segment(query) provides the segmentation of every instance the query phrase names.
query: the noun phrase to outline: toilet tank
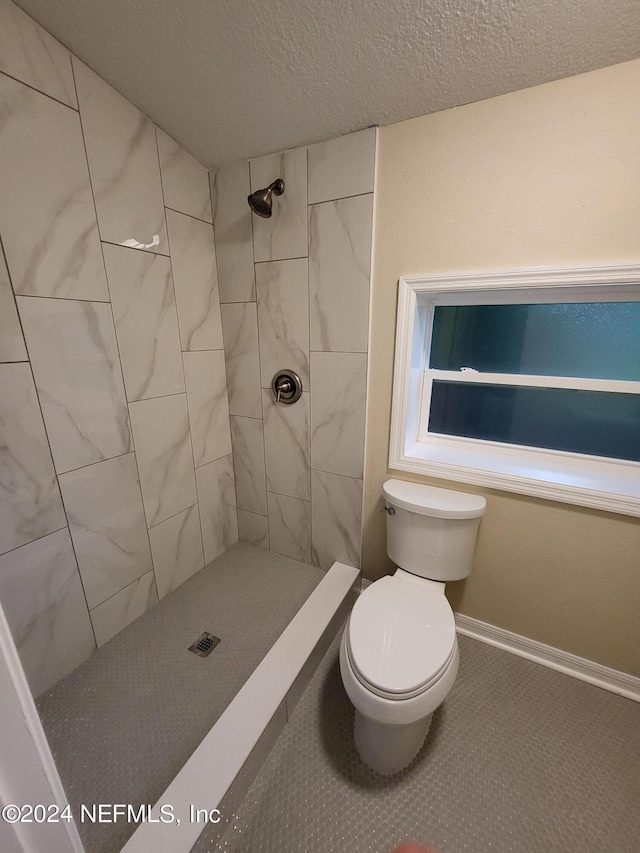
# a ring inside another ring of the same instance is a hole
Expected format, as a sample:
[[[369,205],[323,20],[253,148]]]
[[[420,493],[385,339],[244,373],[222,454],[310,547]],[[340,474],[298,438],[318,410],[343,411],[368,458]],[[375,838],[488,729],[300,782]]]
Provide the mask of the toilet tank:
[[[383,489],[387,510],[387,553],[398,567],[419,576],[438,581],[452,581],[467,577],[470,572],[473,554],[480,520],[485,511],[487,501],[481,496],[392,479],[384,482]]]

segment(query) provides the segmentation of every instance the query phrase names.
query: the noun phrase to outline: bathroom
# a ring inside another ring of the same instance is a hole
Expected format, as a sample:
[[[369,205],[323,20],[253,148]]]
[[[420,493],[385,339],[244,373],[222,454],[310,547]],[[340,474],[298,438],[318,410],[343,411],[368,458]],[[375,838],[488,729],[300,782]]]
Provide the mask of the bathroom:
[[[453,612],[636,679],[640,676],[638,621],[640,530],[636,515],[510,491],[402,473],[388,468],[398,279],[403,276],[546,267],[583,267],[638,263],[639,191],[637,104],[640,72],[633,46],[634,12],[609,14],[599,25],[609,45],[597,59],[556,60],[538,79],[493,85],[458,102],[422,99],[407,121],[360,118],[347,128],[308,130],[289,109],[264,149],[255,113],[249,111],[224,135],[216,116],[203,116],[203,138],[228,137],[225,157],[213,161],[196,149],[197,132],[179,111],[186,89],[164,89],[158,66],[148,65],[152,87],[167,103],[165,123],[142,98],[125,103],[94,71],[125,92],[124,81],[99,67],[107,31],[120,52],[134,50],[121,31],[144,32],[144,22],[111,12],[91,29],[89,5],[19,4],[76,54],[73,60],[21,17],[9,0],[3,0],[0,51],[4,103],[25,105],[3,114],[0,159],[3,199],[0,212],[3,362],[3,402],[13,397],[14,456],[29,463],[20,480],[11,461],[4,481],[0,597],[9,620],[26,597],[49,618],[53,613],[40,575],[27,582],[28,565],[72,567],[60,619],[75,629],[68,645],[45,623],[22,661],[37,696],[56,682],[128,628],[207,564],[241,542],[328,571],[335,561],[359,568],[370,582],[395,569],[387,554],[382,488],[389,475],[483,495],[487,502],[469,578],[446,588]],[[55,374],[71,339],[89,364],[98,415]],[[276,407],[268,384],[279,368],[298,369],[303,396],[291,407]],[[261,220],[249,211],[247,195],[282,176],[286,192],[273,200],[273,219]],[[124,532],[126,560],[113,555],[123,541],[90,523],[96,515],[112,517]],[[115,577],[94,573],[86,558],[96,553],[117,565]],[[465,849],[435,834],[416,839],[443,851]],[[60,230],[45,235],[45,217],[55,211]],[[136,275],[143,283],[137,304],[127,305]],[[575,34],[561,46],[589,41],[574,20]],[[16,558],[40,547],[53,546],[23,564]],[[363,786],[372,803],[380,800],[375,782]],[[132,137],[138,143],[124,170],[122,160]],[[623,832],[611,849],[632,850]],[[335,99],[335,90],[317,92],[319,114],[325,97]],[[20,505],[4,503],[5,492],[20,493]],[[227,633],[209,660],[225,652]],[[152,463],[164,456],[171,463],[158,471]],[[482,33],[482,22],[470,14],[469,25]],[[30,625],[33,615],[23,606],[19,616]],[[299,607],[319,576],[300,595]]]

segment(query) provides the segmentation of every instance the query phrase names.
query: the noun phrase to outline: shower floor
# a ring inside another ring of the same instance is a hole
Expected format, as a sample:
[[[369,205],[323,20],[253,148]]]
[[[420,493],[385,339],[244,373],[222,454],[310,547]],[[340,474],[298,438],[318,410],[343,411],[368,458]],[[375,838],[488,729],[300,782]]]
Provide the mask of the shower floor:
[[[321,569],[239,542],[94,653],[90,659],[37,700],[37,707],[69,801],[77,816],[81,804],[154,804],[324,576]],[[77,823],[87,853],[117,853],[137,826],[131,823]],[[221,643],[204,659],[186,650],[205,630],[221,638]]]
[[[358,757],[352,739],[353,712],[342,687],[338,661],[339,636],[328,652],[222,839],[216,845],[203,834],[191,853],[387,853],[408,838],[443,853],[637,853],[640,834],[640,704],[465,637],[460,637],[461,663],[458,679],[446,702],[436,712],[425,747],[407,770],[386,779],[372,773]]]

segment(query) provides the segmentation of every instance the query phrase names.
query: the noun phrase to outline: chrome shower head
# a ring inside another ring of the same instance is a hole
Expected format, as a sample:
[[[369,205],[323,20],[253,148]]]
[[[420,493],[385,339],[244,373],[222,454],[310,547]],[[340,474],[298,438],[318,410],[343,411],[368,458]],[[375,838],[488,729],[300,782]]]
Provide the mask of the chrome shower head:
[[[267,188],[256,191],[248,196],[248,203],[251,209],[258,215],[264,218],[269,218],[272,214],[272,194],[279,196],[283,194],[285,185],[283,179],[279,178],[268,186]]]

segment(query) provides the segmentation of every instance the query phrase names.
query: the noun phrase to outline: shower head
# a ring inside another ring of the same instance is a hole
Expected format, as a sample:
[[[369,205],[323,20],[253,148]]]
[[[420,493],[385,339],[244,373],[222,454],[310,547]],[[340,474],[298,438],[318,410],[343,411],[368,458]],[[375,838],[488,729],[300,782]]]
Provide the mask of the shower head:
[[[264,218],[269,218],[272,214],[272,194],[279,196],[283,194],[285,185],[283,179],[279,178],[268,186],[267,188],[256,191],[248,196],[248,203],[251,209],[258,215]]]

